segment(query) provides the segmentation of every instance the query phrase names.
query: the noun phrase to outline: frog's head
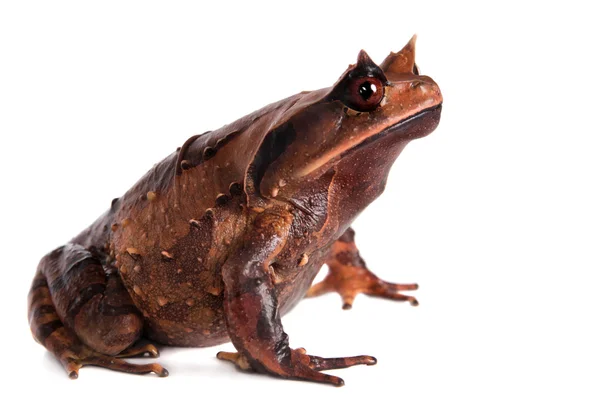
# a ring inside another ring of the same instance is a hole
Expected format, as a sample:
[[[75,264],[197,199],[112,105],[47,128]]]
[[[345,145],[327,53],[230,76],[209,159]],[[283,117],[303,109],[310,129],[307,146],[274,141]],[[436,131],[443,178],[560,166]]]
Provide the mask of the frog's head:
[[[425,136],[435,129],[439,121],[441,111],[442,97],[439,87],[431,78],[420,74],[415,64],[415,37],[400,51],[389,55],[378,67],[363,50],[359,53],[357,62],[349,67],[332,87],[300,94],[289,99],[288,108],[281,123],[267,134],[257,153],[254,183],[264,197],[275,197],[293,193],[294,189],[316,179],[342,161],[359,153],[374,160],[385,158],[385,168],[389,168],[402,149],[410,140]]]

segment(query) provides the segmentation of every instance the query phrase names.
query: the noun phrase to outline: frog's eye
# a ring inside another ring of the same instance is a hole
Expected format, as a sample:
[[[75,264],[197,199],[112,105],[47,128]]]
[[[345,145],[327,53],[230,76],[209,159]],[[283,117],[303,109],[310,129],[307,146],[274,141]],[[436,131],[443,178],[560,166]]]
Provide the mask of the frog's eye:
[[[382,100],[384,95],[384,83],[379,79],[375,77],[358,77],[351,80],[349,83],[343,100],[346,105],[354,110],[362,112],[371,111],[378,107]]]
[[[383,100],[385,86],[389,83],[381,68],[373,62],[363,49],[359,53],[356,64],[350,66],[333,87],[329,97],[332,100],[340,101],[347,107],[359,112],[366,112],[375,110]]]

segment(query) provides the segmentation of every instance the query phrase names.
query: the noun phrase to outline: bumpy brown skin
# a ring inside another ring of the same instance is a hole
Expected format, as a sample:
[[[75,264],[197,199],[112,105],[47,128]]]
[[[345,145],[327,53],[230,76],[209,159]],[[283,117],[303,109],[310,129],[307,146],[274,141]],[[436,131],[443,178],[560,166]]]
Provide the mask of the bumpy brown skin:
[[[397,291],[416,289],[416,285],[396,285],[384,282],[368,271],[355,246],[350,222],[383,191],[389,169],[408,141],[429,134],[438,124],[442,99],[438,87],[430,78],[414,74],[414,38],[400,53],[392,53],[379,68],[363,53],[332,88],[299,94],[270,105],[216,131],[192,137],[184,145],[153,168],[121,198],[113,200],[110,210],[68,244],[43,257],[29,295],[30,324],[35,337],[59,358],[72,378],[82,365],[93,364],[127,372],[168,374],[159,364],[132,365],[114,357],[143,354],[159,355],[154,345],[134,344],[141,336],[164,344],[182,346],[211,346],[231,340],[239,353],[219,353],[219,358],[234,361],[239,367],[291,378],[343,385],[343,380],[318,371],[376,362],[368,356],[326,359],[307,355],[304,349],[291,350],[280,320],[304,295],[324,262],[330,266],[330,276],[308,294],[339,291],[348,307],[358,292],[417,303],[414,299]],[[345,87],[358,76],[373,76],[388,80],[384,100],[374,111],[357,113],[344,106]]]

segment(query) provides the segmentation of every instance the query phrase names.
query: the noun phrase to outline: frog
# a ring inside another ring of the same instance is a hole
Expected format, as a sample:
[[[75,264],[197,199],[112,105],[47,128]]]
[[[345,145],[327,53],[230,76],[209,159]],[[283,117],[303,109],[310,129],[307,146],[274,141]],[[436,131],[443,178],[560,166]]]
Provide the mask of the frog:
[[[386,282],[369,270],[356,245],[352,223],[369,204],[383,193],[390,169],[408,142],[432,133],[441,119],[442,95],[438,85],[415,66],[415,35],[399,52],[391,52],[379,66],[363,51],[331,87],[300,93],[271,104],[218,129],[191,137],[164,159],[156,164],[121,197],[113,199],[107,211],[69,242],[45,255],[39,263],[28,296],[28,315],[32,336],[58,359],[70,378],[77,379],[81,367],[91,365],[129,373],[168,376],[168,372],[160,363],[136,364],[124,360],[134,356],[159,357],[158,346],[206,347],[231,342],[237,352],[219,352],[216,358],[233,363],[239,369],[292,379],[342,386],[344,380],[322,371],[377,363],[373,356],[321,357],[310,354],[303,348],[291,348],[280,319],[302,299],[332,292],[340,294],[344,309],[350,309],[358,293],[417,304],[416,298],[403,292],[417,290],[417,285]],[[313,281],[323,266],[329,266],[325,279],[312,286]]]

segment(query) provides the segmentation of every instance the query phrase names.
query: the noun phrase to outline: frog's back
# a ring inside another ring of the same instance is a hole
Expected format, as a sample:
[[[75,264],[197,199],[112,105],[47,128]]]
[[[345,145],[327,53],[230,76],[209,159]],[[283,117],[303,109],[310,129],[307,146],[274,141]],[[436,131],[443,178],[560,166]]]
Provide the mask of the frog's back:
[[[156,244],[167,239],[161,226],[171,225],[170,220],[182,228],[189,219],[198,217],[198,210],[206,210],[218,205],[226,199],[220,195],[241,190],[247,168],[255,154],[264,136],[283,115],[294,105],[301,93],[266,106],[254,112],[216,130],[193,136],[174,152],[156,164],[121,197],[113,199],[110,208],[87,228],[70,241],[88,248],[93,247],[99,250],[108,250],[114,240],[123,235],[120,229],[130,222],[131,214],[144,215],[157,229],[147,238]],[[162,208],[150,207],[152,203],[161,204]],[[160,195],[161,201],[153,203]]]

